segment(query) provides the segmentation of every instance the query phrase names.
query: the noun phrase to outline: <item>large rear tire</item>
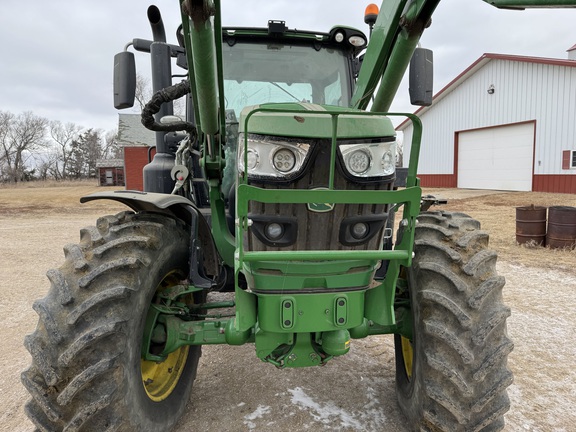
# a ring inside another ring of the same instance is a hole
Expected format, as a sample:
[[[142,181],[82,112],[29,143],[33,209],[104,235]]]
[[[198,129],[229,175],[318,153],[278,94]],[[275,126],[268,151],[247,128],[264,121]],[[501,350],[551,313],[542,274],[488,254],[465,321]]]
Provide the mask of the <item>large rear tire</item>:
[[[46,297],[34,303],[34,308],[40,317],[36,330],[25,338],[25,345],[32,356],[32,364],[22,375],[22,381],[32,396],[25,409],[32,422],[42,431],[169,431],[183,413],[190,395],[200,355],[200,347],[185,347],[173,353],[162,363],[141,361],[141,348],[145,322],[148,311],[156,293],[180,284],[188,275],[188,253],[190,234],[183,222],[164,216],[153,214],[125,212],[118,215],[99,218],[97,226],[81,230],[81,244],[65,246],[66,260],[60,269],[47,272],[52,286]]]
[[[506,389],[514,380],[507,366],[507,357],[514,347],[507,335],[505,322],[511,311],[502,303],[502,289],[505,283],[504,278],[496,274],[496,253],[488,248],[488,234],[480,229],[480,223],[464,214],[441,212],[427,212],[419,216],[415,234],[415,256],[412,267],[406,270],[413,321],[413,340],[395,334],[397,398],[401,409],[407,419],[411,430],[434,431],[498,431],[504,427],[503,414],[510,408]]]

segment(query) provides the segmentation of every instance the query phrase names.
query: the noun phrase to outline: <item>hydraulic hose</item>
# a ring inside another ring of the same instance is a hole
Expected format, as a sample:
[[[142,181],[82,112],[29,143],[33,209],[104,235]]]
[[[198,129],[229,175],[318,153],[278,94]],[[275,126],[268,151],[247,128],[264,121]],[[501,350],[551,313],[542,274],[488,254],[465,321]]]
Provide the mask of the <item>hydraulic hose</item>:
[[[196,133],[196,128],[194,124],[186,121],[175,122],[168,124],[163,124],[156,121],[153,115],[160,111],[162,104],[176,100],[190,92],[189,80],[184,80],[179,83],[165,88],[158,91],[153,95],[151,99],[144,107],[141,114],[141,122],[146,128],[153,131],[168,132],[172,132],[185,130],[192,133]]]

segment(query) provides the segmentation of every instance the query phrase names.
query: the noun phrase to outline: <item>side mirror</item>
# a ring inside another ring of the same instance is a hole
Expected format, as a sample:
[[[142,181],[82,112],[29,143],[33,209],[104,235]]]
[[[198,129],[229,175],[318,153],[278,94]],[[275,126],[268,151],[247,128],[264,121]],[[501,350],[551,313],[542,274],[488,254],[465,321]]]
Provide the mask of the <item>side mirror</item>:
[[[134,104],[136,88],[136,70],[134,54],[132,52],[124,51],[114,55],[114,75],[113,79],[114,107],[117,109],[123,109],[132,107]]]
[[[432,105],[433,91],[433,54],[432,50],[421,48],[416,48],[414,52],[410,63],[409,80],[409,89],[411,104],[421,106],[428,106]]]

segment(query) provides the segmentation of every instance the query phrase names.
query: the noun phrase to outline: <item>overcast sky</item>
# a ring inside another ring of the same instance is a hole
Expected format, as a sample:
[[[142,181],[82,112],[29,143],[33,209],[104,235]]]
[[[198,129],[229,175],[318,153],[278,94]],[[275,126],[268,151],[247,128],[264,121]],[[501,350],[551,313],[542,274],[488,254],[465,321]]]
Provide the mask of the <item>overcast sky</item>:
[[[0,0],[0,109],[17,114],[29,110],[48,119],[108,130],[115,129],[117,122],[117,113],[112,104],[112,76],[113,56],[134,38],[152,38],[145,12],[150,3],[134,0],[71,1],[67,0]],[[438,7],[431,26],[424,34],[421,45],[434,50],[435,70],[435,94],[485,52],[560,58],[566,58],[566,50],[576,43],[576,9],[511,11],[498,10],[480,0],[443,0]],[[368,32],[363,20],[364,8],[370,1],[283,0],[279,1],[222,0],[224,26],[266,26],[268,19],[283,19],[290,28],[325,31],[337,24],[352,26]],[[175,30],[179,22],[178,0],[157,0],[155,4],[161,9],[169,43],[176,43]],[[396,111],[412,111],[416,109],[408,104],[407,88],[404,84],[392,108]],[[141,74],[149,74],[146,53],[137,56]]]

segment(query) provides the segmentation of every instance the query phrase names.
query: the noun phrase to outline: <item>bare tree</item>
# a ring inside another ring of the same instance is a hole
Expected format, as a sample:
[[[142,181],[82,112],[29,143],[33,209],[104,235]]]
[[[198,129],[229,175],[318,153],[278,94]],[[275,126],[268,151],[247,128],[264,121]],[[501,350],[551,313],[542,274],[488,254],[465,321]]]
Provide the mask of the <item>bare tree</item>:
[[[42,162],[45,168],[46,172],[46,176],[56,179],[61,178],[66,178],[67,173],[62,171],[60,165],[60,155],[57,150],[58,149],[53,148],[48,154],[46,159]]]
[[[139,105],[141,111],[148,102],[149,102],[152,96],[152,89],[149,78],[137,73],[136,76],[136,85],[135,98]]]
[[[0,111],[0,143],[4,143],[6,138],[7,138],[9,128],[13,120],[14,116],[13,114],[7,111]]]
[[[0,122],[3,132],[0,132],[1,156],[4,170],[3,175],[8,181],[14,182],[18,182],[24,179],[26,172],[26,163],[29,157],[35,152],[41,149],[47,145],[45,137],[48,120],[42,117],[36,116],[32,112],[28,111],[15,116],[9,113],[2,113]]]
[[[122,147],[118,143],[118,129],[114,129],[106,132],[103,139],[103,145],[101,157],[104,159],[122,159],[123,157]]]
[[[9,168],[6,154],[9,153],[8,137],[8,133],[14,117],[13,113],[2,111],[0,111],[0,144],[1,148],[0,159],[0,178],[3,182],[8,179],[8,174]]]
[[[69,162],[72,156],[72,143],[79,135],[82,128],[74,123],[68,123],[64,124],[59,121],[51,121],[49,124],[49,130],[52,141],[56,144],[58,159],[55,164],[51,164],[50,169],[53,175],[57,180],[65,178]]]
[[[53,168],[53,166],[50,159],[42,161],[41,162],[37,164],[37,178],[40,180],[44,181],[48,179]]]
[[[146,77],[137,73],[136,76],[136,87],[135,98],[141,111],[147,103],[151,100],[153,93],[151,84],[149,79]],[[174,114],[183,118],[185,117],[186,101],[186,96],[181,98],[173,101]]]

